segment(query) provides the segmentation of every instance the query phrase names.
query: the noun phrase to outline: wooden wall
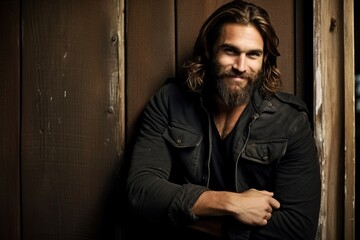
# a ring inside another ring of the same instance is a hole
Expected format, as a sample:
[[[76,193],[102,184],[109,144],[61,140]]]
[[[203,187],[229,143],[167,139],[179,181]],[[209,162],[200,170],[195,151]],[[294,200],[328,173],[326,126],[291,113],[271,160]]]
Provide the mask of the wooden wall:
[[[119,89],[124,87],[120,85],[119,61],[118,54],[120,14],[122,10],[117,0],[69,1],[57,0],[53,1],[39,0],[22,1],[22,50],[21,137],[21,161],[22,239],[97,239],[101,237],[110,240],[113,228],[111,220],[115,217],[108,214],[116,213],[111,201],[114,196],[114,187],[115,171],[119,164],[122,153],[120,138],[119,114],[120,100]]]
[[[20,239],[20,185],[19,170],[20,164],[19,160],[20,156],[19,148],[20,120],[20,30],[20,4],[19,0],[5,0],[0,2],[0,97],[0,207],[1,211],[0,218],[0,239],[5,239],[16,240]]]
[[[70,0],[31,0],[27,1],[0,1],[1,31],[0,72],[1,82],[0,95],[1,111],[0,165],[0,202],[1,212],[0,239],[22,240],[77,239],[114,239],[116,234],[121,234],[116,229],[120,216],[115,204],[118,173],[121,164],[124,121],[122,101],[124,88],[124,81],[121,70],[123,40],[120,32],[123,28],[123,2],[115,0]]]

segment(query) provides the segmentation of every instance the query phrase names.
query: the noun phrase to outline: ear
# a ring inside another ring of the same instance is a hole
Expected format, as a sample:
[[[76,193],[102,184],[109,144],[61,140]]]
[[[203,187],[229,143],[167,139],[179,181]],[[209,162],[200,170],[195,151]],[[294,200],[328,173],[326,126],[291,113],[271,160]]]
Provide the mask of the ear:
[[[268,53],[266,53],[265,55],[264,53],[263,61],[263,65],[265,65],[266,61],[267,63],[268,57]]]

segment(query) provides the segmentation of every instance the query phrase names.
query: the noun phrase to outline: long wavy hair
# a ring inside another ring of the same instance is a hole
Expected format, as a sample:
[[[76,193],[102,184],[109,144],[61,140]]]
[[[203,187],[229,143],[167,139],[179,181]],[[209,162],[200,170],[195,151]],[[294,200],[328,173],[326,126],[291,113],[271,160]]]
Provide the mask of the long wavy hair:
[[[254,26],[260,33],[264,42],[264,56],[262,72],[263,76],[259,78],[261,82],[257,84],[259,87],[260,93],[264,96],[270,96],[279,91],[282,85],[281,74],[277,66],[276,58],[280,55],[277,49],[279,40],[271,23],[268,13],[262,8],[253,4],[240,0],[234,0],[217,9],[204,23],[199,32],[194,48],[192,58],[184,63],[184,67],[186,72],[186,83],[190,91],[195,92],[199,92],[203,89],[207,66],[212,62],[211,56],[214,56],[211,52],[215,43],[220,35],[223,26],[228,23],[236,23]]]

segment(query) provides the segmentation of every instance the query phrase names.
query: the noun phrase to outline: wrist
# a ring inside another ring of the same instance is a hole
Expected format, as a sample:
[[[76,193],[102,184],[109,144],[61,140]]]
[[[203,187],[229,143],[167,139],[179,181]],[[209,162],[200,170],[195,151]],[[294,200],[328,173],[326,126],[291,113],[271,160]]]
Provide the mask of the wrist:
[[[213,191],[209,190],[202,193],[194,205],[192,209],[193,213],[198,216],[218,216],[231,215],[235,212],[234,207],[234,205],[230,202],[232,202],[233,196],[234,193],[223,191]]]

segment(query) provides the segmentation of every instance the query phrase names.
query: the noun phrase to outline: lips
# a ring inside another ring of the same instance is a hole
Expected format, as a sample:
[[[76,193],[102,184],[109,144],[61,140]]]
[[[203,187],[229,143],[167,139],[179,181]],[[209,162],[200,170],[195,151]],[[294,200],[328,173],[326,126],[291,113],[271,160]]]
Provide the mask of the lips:
[[[225,78],[234,80],[235,81],[249,81],[249,76],[241,75],[229,75],[225,76]]]
[[[244,73],[240,74],[230,73],[226,73],[228,74],[224,74],[222,75],[226,78],[237,78],[244,79],[248,80],[250,78],[249,74]]]

